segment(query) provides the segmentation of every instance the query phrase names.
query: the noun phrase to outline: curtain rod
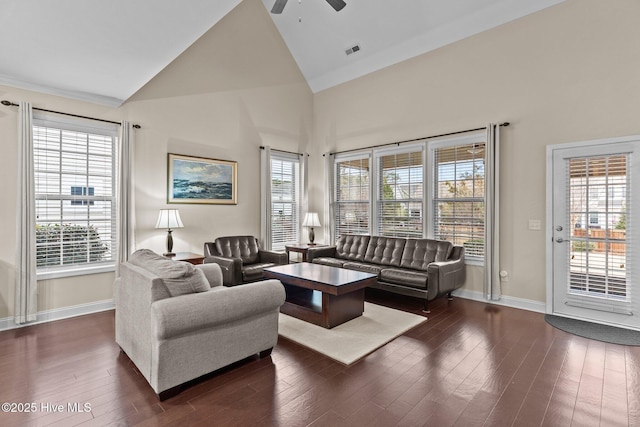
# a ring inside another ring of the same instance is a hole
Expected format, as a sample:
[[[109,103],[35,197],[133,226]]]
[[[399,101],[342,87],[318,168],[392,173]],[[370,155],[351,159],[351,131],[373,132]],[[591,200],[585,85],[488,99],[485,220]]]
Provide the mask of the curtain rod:
[[[300,153],[283,150],[275,149],[270,149],[273,151],[281,152],[283,153],[292,154],[300,156],[304,156],[304,153]],[[265,146],[260,146],[259,148],[262,150],[266,149],[265,148]],[[308,153],[307,156],[309,156]]]
[[[458,134],[467,133],[476,131],[485,130],[486,126],[484,127],[476,128],[453,132],[412,139],[389,143],[382,144],[360,148],[353,149],[337,152],[332,152],[327,154],[332,155],[340,154],[357,151],[372,149],[389,146],[395,145],[399,145],[405,143],[413,142],[436,138],[441,137],[450,136]],[[505,122],[498,125],[501,126],[506,127],[510,125],[510,122]],[[325,153],[323,156],[327,155]]]
[[[58,114],[65,115],[78,118],[87,119],[119,125],[122,123],[113,121],[85,116],[51,110],[36,107],[32,107],[33,111],[34,110]],[[7,100],[2,100],[1,103],[6,106],[19,106],[19,105]],[[140,129],[142,127],[136,123],[131,126],[136,129]]]

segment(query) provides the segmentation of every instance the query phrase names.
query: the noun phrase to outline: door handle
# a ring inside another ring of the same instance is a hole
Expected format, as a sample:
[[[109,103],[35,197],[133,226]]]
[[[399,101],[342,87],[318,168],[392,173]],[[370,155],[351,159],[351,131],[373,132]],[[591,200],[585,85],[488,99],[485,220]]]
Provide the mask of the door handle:
[[[562,243],[566,241],[563,238],[559,237],[560,238],[556,238],[556,242],[558,243]]]

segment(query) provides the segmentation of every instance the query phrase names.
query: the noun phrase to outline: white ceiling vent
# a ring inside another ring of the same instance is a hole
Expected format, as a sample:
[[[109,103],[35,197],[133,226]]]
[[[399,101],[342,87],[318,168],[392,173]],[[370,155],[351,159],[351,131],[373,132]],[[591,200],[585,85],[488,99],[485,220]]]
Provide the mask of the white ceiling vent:
[[[347,48],[345,51],[346,55],[350,55],[359,51],[360,51],[360,45],[358,44],[356,44],[351,47]]]

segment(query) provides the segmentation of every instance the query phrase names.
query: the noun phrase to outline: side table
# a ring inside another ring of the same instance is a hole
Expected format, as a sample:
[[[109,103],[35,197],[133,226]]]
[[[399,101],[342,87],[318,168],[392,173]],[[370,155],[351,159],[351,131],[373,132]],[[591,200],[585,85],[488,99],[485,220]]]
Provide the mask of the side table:
[[[311,248],[322,247],[326,247],[327,245],[312,244],[304,243],[295,243],[293,244],[285,245],[285,250],[290,263],[290,252],[302,253],[302,262],[307,262],[307,257],[308,249]]]
[[[203,263],[204,256],[199,254],[188,252],[177,252],[175,256],[167,256],[165,257],[177,261],[183,261],[188,262],[195,265]]]

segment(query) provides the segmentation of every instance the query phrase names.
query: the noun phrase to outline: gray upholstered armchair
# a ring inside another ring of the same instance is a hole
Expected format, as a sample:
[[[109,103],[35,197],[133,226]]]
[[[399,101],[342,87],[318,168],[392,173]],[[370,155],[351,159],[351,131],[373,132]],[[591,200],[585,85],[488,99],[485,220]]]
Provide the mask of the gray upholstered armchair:
[[[228,287],[263,279],[263,268],[289,263],[286,253],[261,250],[258,239],[253,236],[228,236],[216,238],[214,242],[204,242],[204,263],[215,263],[220,265],[223,275],[223,284]]]
[[[222,276],[219,266],[214,264],[194,266],[185,262],[172,261],[147,250],[140,250],[133,254],[128,262],[120,264],[120,275],[115,282],[115,340],[162,400],[178,392],[184,383],[256,354],[266,358],[277,343],[279,309],[285,299],[284,286],[277,280],[268,280],[232,288],[222,286]]]

